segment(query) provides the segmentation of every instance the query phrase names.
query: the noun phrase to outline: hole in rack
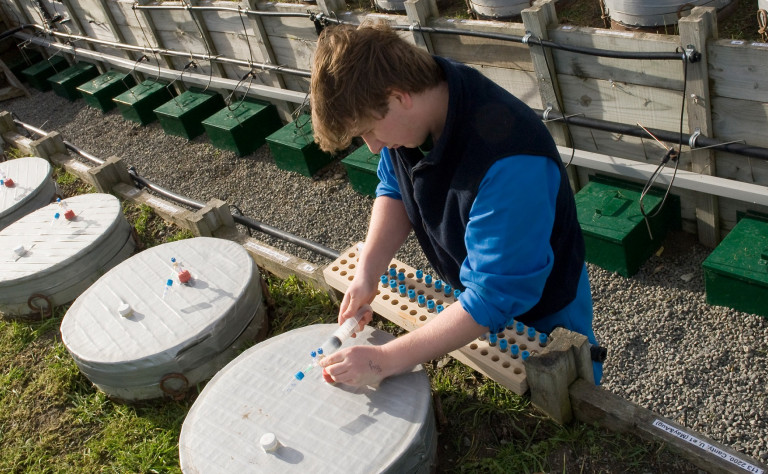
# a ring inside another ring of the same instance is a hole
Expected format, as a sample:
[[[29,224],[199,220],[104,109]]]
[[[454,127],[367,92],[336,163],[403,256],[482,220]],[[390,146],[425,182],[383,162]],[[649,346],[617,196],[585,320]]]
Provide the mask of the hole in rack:
[[[521,351],[526,350],[527,350],[527,345],[525,344],[520,344],[519,347]]]
[[[336,272],[340,269],[339,268],[338,266],[334,266],[333,268],[332,266],[332,271]]]
[[[347,260],[343,259],[341,261],[340,259],[340,264],[345,265],[347,264]]]
[[[340,274],[340,276],[346,276],[347,274],[347,272],[345,271],[341,271]]]
[[[381,294],[381,291],[379,290],[377,290],[377,296]]]
[[[404,268],[400,268],[399,270],[398,268],[398,273],[405,273],[406,270]]]
[[[350,275],[348,278],[349,281],[353,281],[354,277],[354,275]]]
[[[433,295],[427,295],[427,300],[432,300],[434,299]]]
[[[424,294],[424,290],[420,289],[417,291],[417,295],[422,295]]]
[[[495,362],[499,361],[499,356],[497,355],[493,355],[491,359]]]
[[[385,294],[382,297],[382,299],[387,300],[389,299],[389,295]]]
[[[420,322],[421,320],[422,322],[427,320],[427,317],[425,315],[421,315],[419,318]]]
[[[404,311],[408,309],[408,306],[404,304],[405,305],[401,305],[400,308],[401,311]]]
[[[522,369],[518,368],[515,368],[513,371],[514,374],[518,375],[522,373]]]
[[[472,343],[469,347],[471,348],[469,349],[475,350],[479,347],[478,346],[476,343]]]
[[[409,286],[408,284],[408,289],[415,289],[415,285],[411,284]]]
[[[506,337],[504,332],[499,332],[497,335],[498,338],[501,339],[505,338]]]
[[[486,349],[482,349],[480,352],[482,356],[488,355],[488,350]]]
[[[415,275],[414,274],[409,272],[406,276],[406,277],[410,279],[414,278]]]
[[[396,305],[400,302],[396,299],[394,299],[393,301],[392,299],[392,304],[395,305]]]
[[[348,255],[349,258],[353,258],[357,255],[353,252],[350,252]]]
[[[395,264],[391,264],[390,263],[389,268],[396,268],[396,265]]]
[[[506,361],[502,363],[502,367],[505,368],[509,368],[511,364],[507,361]]]
[[[437,305],[443,305],[444,303],[445,302],[441,299],[438,299],[436,302]]]
[[[355,268],[355,264],[353,263],[352,262],[349,266],[349,269],[353,269]]]
[[[408,313],[412,316],[415,316],[418,312],[416,310],[412,310]]]

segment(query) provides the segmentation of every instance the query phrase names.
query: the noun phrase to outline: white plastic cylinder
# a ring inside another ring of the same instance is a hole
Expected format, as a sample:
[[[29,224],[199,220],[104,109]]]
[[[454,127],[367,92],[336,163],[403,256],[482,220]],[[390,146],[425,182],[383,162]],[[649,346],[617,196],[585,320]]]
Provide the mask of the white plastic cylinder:
[[[719,10],[729,4],[734,0],[692,0],[688,1],[676,0],[604,0],[604,4],[608,14],[613,22],[632,27],[655,27],[676,24],[680,14],[689,11],[692,7],[699,6],[714,7]]]

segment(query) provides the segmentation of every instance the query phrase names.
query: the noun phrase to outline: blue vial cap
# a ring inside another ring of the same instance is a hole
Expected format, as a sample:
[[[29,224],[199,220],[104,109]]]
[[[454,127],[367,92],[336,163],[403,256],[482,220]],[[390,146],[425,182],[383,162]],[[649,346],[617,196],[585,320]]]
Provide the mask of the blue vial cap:
[[[423,271],[419,269],[420,270],[416,270],[416,276],[417,280],[421,280],[423,277]]]
[[[512,344],[510,347],[510,351],[513,356],[517,356],[519,352],[519,346],[516,344]]]
[[[416,293],[414,289],[409,289],[408,292],[408,296],[409,300],[413,301],[416,297]]]
[[[398,281],[402,282],[405,281],[405,274],[403,272],[399,272],[397,275],[397,277]]]
[[[508,340],[503,338],[498,341],[498,343],[500,350],[505,351],[506,351],[508,346]]]
[[[451,285],[447,284],[444,287],[444,292],[445,296],[450,296],[452,291],[452,289]]]
[[[380,278],[380,280],[383,285],[387,285],[388,283],[388,279],[387,275],[382,275]]]
[[[394,279],[390,279],[389,284],[390,287],[392,291],[395,291],[397,287],[397,281]]]
[[[303,379],[305,375],[302,371],[300,371],[296,373],[294,377],[299,381]]]
[[[462,292],[458,289],[456,289],[453,291],[453,295],[455,299],[458,299]]]
[[[522,352],[521,356],[524,361],[530,356],[530,352],[526,350]]]
[[[171,260],[172,263],[175,263],[176,261],[175,257],[172,257]]]
[[[166,286],[172,286],[173,282],[173,280],[171,279],[167,279],[166,284]]]
[[[312,352],[310,354],[312,358],[315,358],[317,355],[318,354],[314,351],[310,351]]]
[[[420,306],[424,306],[426,303],[426,299],[425,295],[421,294],[422,295],[418,295],[418,303]]]
[[[498,338],[496,333],[490,333],[488,337],[489,343],[493,345],[494,343],[495,345],[498,339]]]
[[[518,334],[522,334],[524,331],[525,325],[521,322],[517,321],[519,322],[516,322],[515,327]]]
[[[541,345],[545,345],[547,342],[548,337],[547,336],[545,333],[540,333],[539,336],[539,341]]]
[[[61,201],[61,198],[57,198],[56,201],[58,203],[62,202]]]
[[[531,339],[535,338],[536,332],[536,331],[533,327],[529,327],[527,333],[529,338]]]
[[[427,307],[429,310],[433,310],[434,309],[436,305],[435,301],[430,299],[430,300],[427,301]]]
[[[439,313],[443,311],[444,309],[443,305],[437,305],[436,308],[437,313]]]
[[[399,285],[398,289],[401,296],[405,296],[406,294],[406,285],[402,284],[400,285]]]
[[[424,278],[425,284],[428,286],[432,284],[433,279],[431,275],[426,275]]]
[[[442,284],[443,284],[441,280],[435,280],[434,285],[434,286],[436,290],[440,290],[442,288]]]
[[[58,219],[60,216],[60,215],[58,212],[54,214],[54,219]]]
[[[389,275],[392,277],[396,277],[397,275],[397,270],[394,268],[390,268],[389,271]]]

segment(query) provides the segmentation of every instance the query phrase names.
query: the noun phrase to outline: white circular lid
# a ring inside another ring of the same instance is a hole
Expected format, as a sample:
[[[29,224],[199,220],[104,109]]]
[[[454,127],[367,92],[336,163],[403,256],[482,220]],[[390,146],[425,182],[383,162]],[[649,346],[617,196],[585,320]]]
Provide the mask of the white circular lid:
[[[341,384],[324,383],[321,368],[313,368],[289,393],[284,390],[297,371],[306,369],[311,361],[309,352],[320,346],[339,326],[334,324],[321,324],[300,328],[266,340],[251,348],[232,361],[209,382],[196,400],[183,423],[179,443],[181,469],[185,472],[215,473],[252,472],[340,472],[381,472],[403,466],[403,459],[424,463],[430,460],[423,447],[430,444],[434,430],[430,385],[423,367],[419,366],[411,372],[386,379],[377,387],[355,388]],[[357,337],[346,340],[343,347],[361,344],[380,345],[394,338],[391,334],[367,326]],[[280,442],[274,452],[265,452],[260,441],[265,433],[272,433]]]
[[[27,198],[36,194],[50,179],[53,171],[51,166],[47,160],[37,157],[24,157],[0,163],[0,168],[7,178],[11,178],[14,183],[14,187],[0,186],[0,217],[22,206]]]
[[[164,244],[144,250],[114,267],[86,290],[72,305],[62,320],[61,329],[63,342],[77,362],[101,370],[113,370],[118,378],[121,372],[157,367],[180,356],[180,352],[194,343],[203,343],[215,352],[222,350],[214,345],[218,333],[232,332],[232,340],[244,328],[256,307],[254,297],[261,297],[256,265],[240,244],[223,239],[198,237]],[[179,284],[170,259],[175,258],[193,276],[189,285]],[[124,304],[133,311],[125,317],[119,313]],[[166,280],[171,278],[174,283],[166,293]],[[259,295],[250,295],[255,284]]]
[[[73,220],[64,219],[64,212],[60,204],[52,203],[27,215],[0,231],[0,249],[14,249],[21,245],[26,249],[25,255],[18,259],[9,252],[0,251],[0,283],[24,279],[67,265],[77,258],[86,254],[104,239],[110,237],[119,223],[125,220],[119,200],[110,194],[93,193],[76,196],[61,201],[76,214]],[[54,220],[55,213],[61,214],[59,218]],[[2,265],[11,261],[13,265]]]

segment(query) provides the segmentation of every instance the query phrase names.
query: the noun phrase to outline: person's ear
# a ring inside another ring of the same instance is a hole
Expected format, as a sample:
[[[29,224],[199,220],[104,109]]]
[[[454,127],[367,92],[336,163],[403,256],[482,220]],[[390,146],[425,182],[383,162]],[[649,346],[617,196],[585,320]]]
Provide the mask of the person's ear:
[[[409,92],[405,92],[397,89],[393,89],[390,93],[390,96],[401,105],[404,109],[410,109],[413,104],[413,97]]]

